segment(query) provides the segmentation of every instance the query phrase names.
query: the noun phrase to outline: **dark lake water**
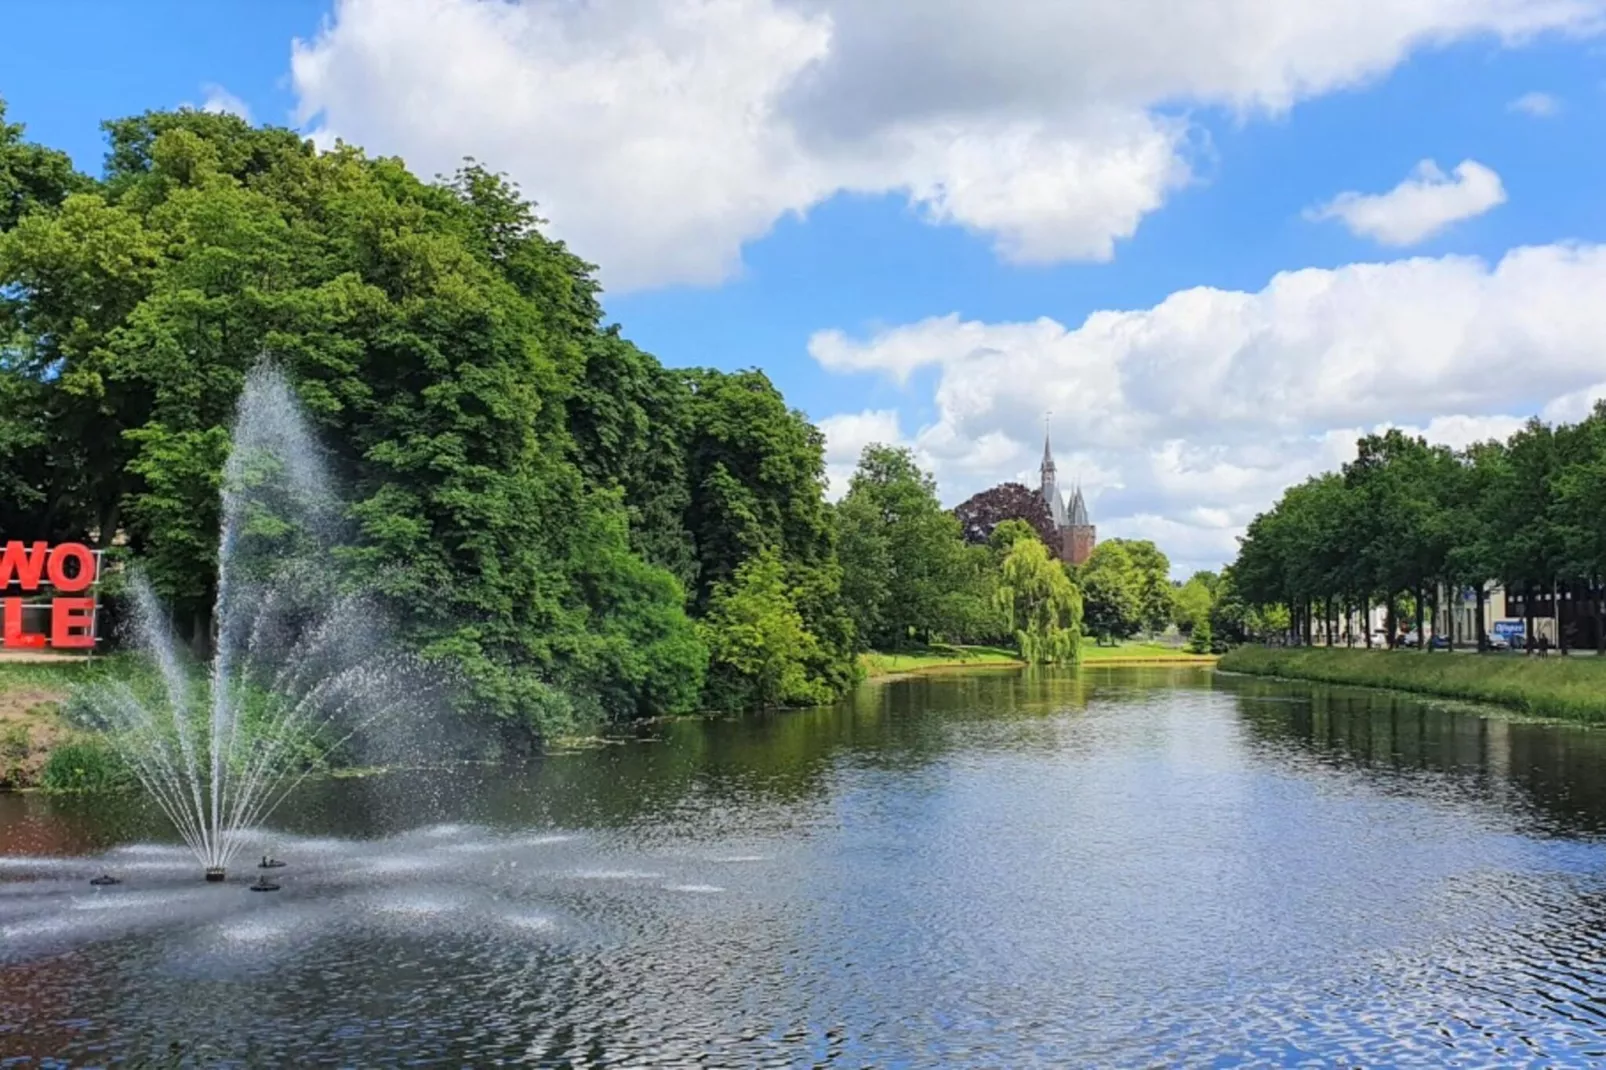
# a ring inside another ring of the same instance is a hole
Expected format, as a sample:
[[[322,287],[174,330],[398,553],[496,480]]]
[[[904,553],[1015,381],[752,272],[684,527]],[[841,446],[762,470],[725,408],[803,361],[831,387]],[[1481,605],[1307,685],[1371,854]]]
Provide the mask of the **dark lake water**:
[[[1184,669],[930,676],[868,687],[837,708],[729,721],[676,723],[635,739],[514,769],[310,783],[278,816],[266,847],[286,860],[278,893],[248,893],[254,870],[210,886],[138,803],[96,813],[77,802],[0,795],[0,1065],[763,1067],[1469,1066],[1592,1065],[1606,1055],[1606,732],[1499,721],[1380,694],[1241,680]],[[86,879],[110,868],[124,884],[94,890]]]

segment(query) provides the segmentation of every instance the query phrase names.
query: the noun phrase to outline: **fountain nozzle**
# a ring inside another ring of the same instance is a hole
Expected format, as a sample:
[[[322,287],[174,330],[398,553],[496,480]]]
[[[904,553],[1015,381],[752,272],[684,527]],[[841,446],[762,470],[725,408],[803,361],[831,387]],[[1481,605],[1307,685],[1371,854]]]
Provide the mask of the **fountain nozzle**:
[[[210,867],[205,870],[204,880],[209,883],[213,883],[224,882],[226,875],[226,870],[222,867]]]

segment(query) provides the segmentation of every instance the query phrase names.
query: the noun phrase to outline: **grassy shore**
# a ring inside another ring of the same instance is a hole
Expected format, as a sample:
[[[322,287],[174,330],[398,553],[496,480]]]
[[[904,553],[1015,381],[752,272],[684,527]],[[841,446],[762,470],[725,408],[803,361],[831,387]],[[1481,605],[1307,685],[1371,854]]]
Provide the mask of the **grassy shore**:
[[[1014,650],[999,647],[935,644],[930,647],[912,651],[892,653],[871,652],[860,655],[860,663],[867,677],[873,678],[938,669],[968,667],[1006,666],[1023,664]]]
[[[0,658],[0,790],[35,786],[49,754],[64,742],[69,734],[60,714],[71,687],[107,671],[108,659],[59,658],[47,660]]]
[[[1560,657],[1534,658],[1505,654],[1483,655],[1437,653],[1243,647],[1224,655],[1218,666],[1224,671],[1348,685],[1369,686],[1503,706],[1535,716],[1587,723],[1606,723],[1606,659],[1595,657]]]
[[[1085,639],[1081,646],[1080,655],[1083,664],[1097,667],[1131,665],[1166,664],[1214,664],[1217,659],[1212,655],[1198,655],[1189,653],[1185,648],[1159,643],[1133,641],[1111,646],[1099,646]]]
[[[871,652],[860,656],[867,678],[873,678],[941,669],[1000,666],[1019,666],[1024,664],[1013,649],[984,646],[959,646],[936,644],[919,650],[895,653]],[[1115,667],[1125,665],[1168,664],[1211,664],[1216,660],[1209,656],[1192,655],[1177,647],[1156,643],[1132,642],[1109,646],[1099,646],[1084,640],[1080,652],[1083,665]]]

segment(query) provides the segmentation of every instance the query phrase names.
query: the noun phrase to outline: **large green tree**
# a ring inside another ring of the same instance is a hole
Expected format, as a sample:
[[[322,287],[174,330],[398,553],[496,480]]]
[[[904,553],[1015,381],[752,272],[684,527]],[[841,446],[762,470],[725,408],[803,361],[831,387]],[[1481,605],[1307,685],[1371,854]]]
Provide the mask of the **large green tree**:
[[[1086,562],[1075,570],[1075,580],[1082,594],[1087,632],[1102,641],[1122,640],[1135,635],[1144,625],[1144,581],[1127,543],[1121,540],[1110,540],[1096,546]]]
[[[1050,556],[1045,545],[1036,538],[1020,538],[1012,544],[1003,562],[996,596],[1014,636],[1021,658],[1029,663],[1068,664],[1078,660],[1082,626],[1083,598],[1063,567]]]
[[[958,519],[940,506],[934,478],[920,469],[910,450],[874,444],[865,448],[838,511],[843,553],[844,587],[864,645],[890,649],[952,631],[961,613],[956,601],[966,587],[965,552]]]

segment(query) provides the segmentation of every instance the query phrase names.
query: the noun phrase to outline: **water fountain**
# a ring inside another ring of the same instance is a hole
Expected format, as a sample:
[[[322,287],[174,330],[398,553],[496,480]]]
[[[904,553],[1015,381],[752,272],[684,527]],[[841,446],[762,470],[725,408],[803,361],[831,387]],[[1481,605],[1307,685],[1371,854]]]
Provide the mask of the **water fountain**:
[[[338,568],[343,514],[315,439],[287,382],[271,364],[251,371],[239,400],[223,482],[213,658],[205,673],[192,671],[152,588],[137,577],[133,583],[135,639],[156,667],[155,681],[100,684],[79,695],[73,708],[82,723],[99,731],[123,758],[201,864],[206,882],[223,882],[235,855],[292,790],[325,759],[398,711],[419,705],[425,692],[415,665],[385,641],[379,608],[363,589],[353,590]],[[263,877],[256,890],[278,888]]]

